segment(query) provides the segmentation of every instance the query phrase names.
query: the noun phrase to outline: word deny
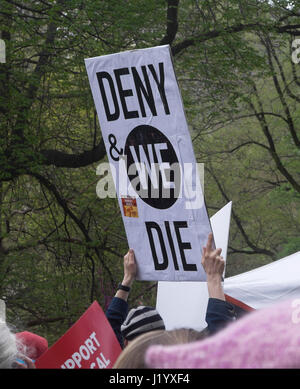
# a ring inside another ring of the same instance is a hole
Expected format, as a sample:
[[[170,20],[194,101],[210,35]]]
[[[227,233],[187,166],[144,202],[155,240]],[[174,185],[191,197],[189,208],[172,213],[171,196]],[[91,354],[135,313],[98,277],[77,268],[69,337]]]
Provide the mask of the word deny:
[[[72,354],[71,358],[67,359],[61,366],[62,369],[72,369],[76,367],[81,368],[84,360],[88,361],[91,357],[97,350],[100,346],[100,344],[96,337],[96,333],[94,332],[90,334],[90,335],[79,348],[79,350]],[[98,368],[101,369],[106,368],[109,364],[111,360],[106,360],[102,352],[96,359]],[[91,370],[96,367],[96,363],[94,361],[90,366]]]
[[[153,92],[150,80],[154,80],[154,84],[159,93],[163,106],[165,114],[169,115],[170,112],[166,96],[164,84],[165,80],[164,69],[164,65],[162,61],[159,65],[159,75],[157,74],[153,65],[141,66],[141,70],[143,75],[143,80],[135,66],[130,68],[126,67],[113,70],[113,76],[109,73],[105,71],[99,72],[96,73],[103,103],[106,115],[107,121],[114,121],[120,118],[120,109],[119,102],[120,100],[123,113],[125,119],[130,119],[147,116],[144,101],[145,100],[153,116],[157,116],[156,102],[154,97],[157,93],[156,89]],[[129,77],[133,78],[139,111],[135,110],[129,110],[128,108],[126,99],[135,95],[132,89],[124,89],[124,82]],[[151,74],[151,78],[148,76],[147,67]],[[119,101],[117,97],[117,91],[119,96]]]
[[[165,242],[162,229],[160,227],[157,223],[148,221],[150,222],[145,222],[147,232],[152,254],[155,270],[163,270],[167,269],[168,265],[168,256]],[[181,237],[180,230],[182,228],[187,228],[187,221],[173,221],[174,227],[182,264],[185,271],[197,271],[197,267],[196,264],[187,264],[184,250],[191,250],[192,248],[190,242],[183,242]],[[179,267],[174,243],[171,232],[170,224],[168,221],[164,221],[167,239],[172,257],[175,270],[179,270]],[[157,249],[159,246],[162,256],[162,262],[159,261],[157,253]],[[158,239],[154,239],[154,235],[156,235]]]

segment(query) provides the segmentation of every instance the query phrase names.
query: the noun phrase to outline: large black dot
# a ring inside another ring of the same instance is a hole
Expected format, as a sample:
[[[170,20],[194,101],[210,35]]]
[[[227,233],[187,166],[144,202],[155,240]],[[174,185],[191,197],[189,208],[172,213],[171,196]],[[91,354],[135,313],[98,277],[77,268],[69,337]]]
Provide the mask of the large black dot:
[[[165,135],[155,127],[148,125],[141,125],[134,128],[129,134],[126,140],[125,148],[124,152],[127,157],[127,171],[128,177],[139,196],[143,201],[152,207],[159,209],[166,209],[172,206],[176,201],[180,192],[181,177],[180,174],[179,162],[175,151],[171,143]],[[132,174],[132,165],[136,162],[135,158],[139,162],[143,164],[148,162],[150,166],[154,163],[156,167],[158,187],[155,187],[155,178],[152,182],[150,174],[147,175],[147,186],[145,190],[140,180],[139,172],[137,171]],[[167,181],[170,182],[172,187],[170,188],[163,184],[162,172],[159,168],[161,167],[160,160],[164,163],[168,163],[171,169],[165,169]]]

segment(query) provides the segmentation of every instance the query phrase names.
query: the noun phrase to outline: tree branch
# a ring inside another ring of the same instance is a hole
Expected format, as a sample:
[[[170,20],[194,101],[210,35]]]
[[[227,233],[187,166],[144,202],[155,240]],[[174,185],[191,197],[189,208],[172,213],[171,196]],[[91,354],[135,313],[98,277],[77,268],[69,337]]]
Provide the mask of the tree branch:
[[[43,165],[53,165],[57,167],[78,168],[86,166],[99,161],[105,157],[106,151],[103,139],[101,139],[100,143],[90,150],[86,151],[80,154],[70,154],[66,153],[56,150],[41,150],[41,154],[43,158]]]
[[[55,185],[51,183],[48,179],[41,175],[37,173],[30,172],[29,174],[35,178],[53,194],[56,199],[58,203],[63,209],[65,213],[72,219],[79,228],[84,236],[87,243],[91,243],[92,241],[85,226],[81,220],[76,216],[68,206],[67,202],[65,200],[59,193]],[[98,247],[93,247],[93,248],[103,267],[106,271],[109,276],[113,285],[114,281],[110,269],[108,268],[100,254]]]
[[[265,40],[261,37],[261,40],[262,44],[266,47],[268,59],[269,64],[272,71],[272,76],[274,84],[283,107],[286,115],[288,126],[290,132],[293,140],[297,148],[300,148],[300,141],[298,137],[295,129],[293,120],[287,103],[285,99],[278,80],[273,64],[271,55],[273,55],[276,61],[276,55],[274,49],[272,51],[272,44],[268,36]],[[281,76],[283,80],[284,84],[285,83],[285,79],[280,63],[279,65],[279,69],[281,72]]]
[[[178,30],[178,23],[177,19],[178,13],[178,8],[179,0],[168,0],[167,15],[167,27],[166,34],[160,42],[160,45],[164,45],[169,44],[171,45],[175,38]]]
[[[236,253],[249,255],[258,254],[257,251],[253,250],[253,251],[248,250],[236,249],[231,246],[229,246],[227,247],[231,250],[227,253],[230,254],[236,254]]]
[[[239,149],[245,146],[255,144],[253,145],[257,145],[263,148],[268,150],[268,147],[261,143],[254,141],[247,141],[237,146],[230,150],[226,150],[222,151],[214,152],[211,154],[220,154],[229,153],[229,154],[233,153]]]
[[[52,323],[60,321],[63,321],[67,319],[68,318],[64,317],[60,316],[62,317],[48,318],[42,318],[30,321],[29,320],[26,324],[26,327],[31,327],[48,323]]]
[[[198,43],[204,42],[208,40],[216,38],[224,34],[230,34],[237,33],[242,31],[246,31],[267,30],[279,33],[288,33],[294,35],[300,35],[300,31],[296,31],[299,27],[300,29],[300,25],[296,24],[297,25],[291,25],[283,26],[279,27],[275,25],[267,27],[258,23],[251,23],[247,24],[239,24],[219,30],[208,31],[193,37],[188,38],[179,43],[172,48],[172,54],[176,55],[183,50]]]
[[[258,254],[263,254],[269,256],[274,260],[275,258],[275,253],[271,251],[257,246],[253,243],[251,241],[249,237],[243,227],[240,219],[234,210],[232,210],[232,216],[240,231],[245,241],[250,248]],[[222,195],[227,202],[231,201],[230,200],[226,194],[221,184],[214,173],[213,173],[212,169],[207,168],[208,171],[214,179]]]
[[[254,88],[260,108],[262,114],[258,114],[254,106],[251,102],[249,104],[256,115],[257,119],[259,122],[262,130],[269,144],[268,150],[271,156],[274,161],[277,168],[281,173],[288,181],[297,192],[300,193],[300,185],[287,170],[282,163],[280,158],[277,152],[274,141],[268,127],[265,117],[263,113],[263,109],[262,104],[259,98],[257,90],[254,84]]]

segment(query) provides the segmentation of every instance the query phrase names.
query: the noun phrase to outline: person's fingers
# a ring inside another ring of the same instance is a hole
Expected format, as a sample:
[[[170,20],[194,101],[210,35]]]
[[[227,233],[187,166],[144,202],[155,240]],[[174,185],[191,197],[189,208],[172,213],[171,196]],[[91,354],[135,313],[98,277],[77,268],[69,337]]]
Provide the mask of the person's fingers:
[[[215,257],[220,256],[220,255],[222,251],[222,250],[223,249],[219,248],[215,250],[210,254],[211,257]]]
[[[28,369],[35,369],[36,367],[34,363],[30,358],[26,357],[24,357],[24,360],[26,364]]]
[[[224,262],[225,264],[224,258],[221,256],[217,255],[216,258],[219,262]]]
[[[25,369],[27,368],[26,364],[21,362],[15,361],[14,364],[14,368],[17,369]]]
[[[24,355],[21,356],[22,360],[16,360],[14,363],[14,368],[19,369],[35,369],[36,367],[33,361],[29,358]]]
[[[218,256],[216,257],[217,261],[217,267],[221,273],[221,270],[223,273],[225,266],[225,261],[223,257],[222,256]]]
[[[213,235],[212,233],[209,233],[207,242],[206,247],[209,253],[212,249]]]
[[[130,263],[134,263],[135,262],[135,258],[134,251],[133,249],[130,249],[128,253],[128,260]]]

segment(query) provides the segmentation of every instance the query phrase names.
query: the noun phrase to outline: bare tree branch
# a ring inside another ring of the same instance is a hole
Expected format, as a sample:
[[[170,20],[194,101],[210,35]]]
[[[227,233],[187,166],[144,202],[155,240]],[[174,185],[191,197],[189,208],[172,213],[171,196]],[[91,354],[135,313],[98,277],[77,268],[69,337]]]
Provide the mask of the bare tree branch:
[[[167,10],[167,27],[166,34],[160,42],[160,45],[170,44],[171,45],[175,38],[178,30],[178,20],[177,22],[178,10],[179,0],[168,0],[167,3],[168,3]]]
[[[214,30],[203,33],[193,37],[187,38],[172,47],[172,51],[173,55],[177,55],[179,53],[183,50],[198,43],[204,42],[208,40],[216,38],[224,34],[232,34],[237,33],[243,31],[253,31],[266,30],[275,32],[280,33],[288,33],[292,35],[300,35],[300,31],[297,30],[300,28],[300,24],[282,26],[278,27],[276,24],[272,26],[268,26],[262,25],[258,23],[251,23],[247,24],[239,24],[232,26],[219,30]]]
[[[281,173],[288,181],[297,192],[300,193],[300,185],[289,172],[284,166],[278,154],[276,149],[275,144],[263,113],[263,109],[262,104],[259,98],[257,90],[254,84],[254,88],[258,102],[261,114],[258,114],[252,102],[248,103],[252,109],[255,113],[258,121],[259,121],[261,128],[269,144],[268,151],[275,163],[277,168]]]
[[[84,224],[72,211],[69,207],[66,201],[59,193],[55,185],[51,183],[48,179],[41,175],[40,174],[31,172],[30,175],[34,177],[53,194],[56,199],[58,203],[63,209],[66,214],[71,217],[71,218],[79,228],[84,236],[87,243],[91,243],[92,241]],[[105,263],[103,258],[99,251],[98,247],[93,247],[93,248],[97,255],[103,267],[106,271],[113,285],[114,280],[110,270]]]
[[[238,216],[234,210],[232,210],[232,216],[245,241],[250,248],[257,254],[262,254],[266,255],[270,257],[274,260],[275,258],[275,253],[271,251],[264,248],[259,247],[253,243],[243,227],[241,219]],[[224,199],[228,202],[230,201],[221,184],[211,168],[207,168],[208,171],[214,179]]]
[[[90,150],[84,152],[80,154],[69,154],[56,150],[43,150],[40,152],[43,158],[43,165],[53,165],[57,167],[77,168],[87,166],[95,162],[97,162],[104,158],[106,154],[106,151],[103,139],[101,139],[100,143]]]

